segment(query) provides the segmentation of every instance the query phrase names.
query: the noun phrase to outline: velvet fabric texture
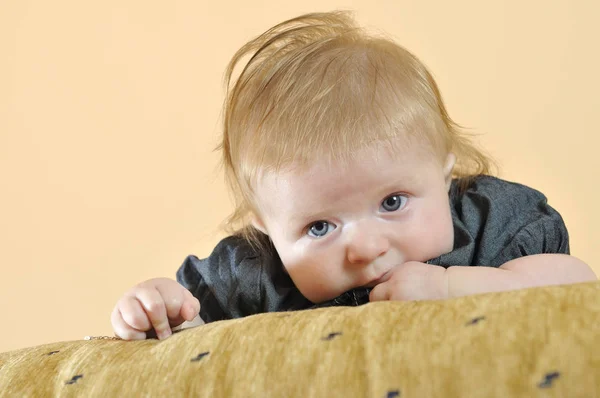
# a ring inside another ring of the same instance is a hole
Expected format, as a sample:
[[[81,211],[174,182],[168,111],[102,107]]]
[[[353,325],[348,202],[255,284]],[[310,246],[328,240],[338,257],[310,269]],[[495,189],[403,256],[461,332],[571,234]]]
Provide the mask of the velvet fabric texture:
[[[239,319],[216,322],[179,332],[165,341],[151,340],[129,342],[113,339],[97,339],[54,343],[0,354],[0,397],[127,397],[131,396],[260,397],[600,397],[600,281],[582,284],[538,288],[473,296],[443,301],[417,302],[376,302],[357,307],[333,307],[293,312],[261,314]]]

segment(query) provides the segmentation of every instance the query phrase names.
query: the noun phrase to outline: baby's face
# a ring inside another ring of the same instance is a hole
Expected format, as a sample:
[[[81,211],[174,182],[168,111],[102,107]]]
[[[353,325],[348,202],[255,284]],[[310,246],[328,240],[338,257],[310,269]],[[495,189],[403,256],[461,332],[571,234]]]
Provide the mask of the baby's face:
[[[363,286],[373,286],[389,278],[390,270],[408,261],[426,261],[453,250],[453,227],[448,198],[448,175],[453,163],[451,154],[446,164],[425,153],[407,149],[391,154],[386,151],[366,151],[345,167],[328,167],[325,163],[317,164],[303,172],[294,171],[265,174],[255,188],[261,217],[255,225],[270,236],[287,271],[297,287],[307,299],[317,303],[334,298],[351,289]]]

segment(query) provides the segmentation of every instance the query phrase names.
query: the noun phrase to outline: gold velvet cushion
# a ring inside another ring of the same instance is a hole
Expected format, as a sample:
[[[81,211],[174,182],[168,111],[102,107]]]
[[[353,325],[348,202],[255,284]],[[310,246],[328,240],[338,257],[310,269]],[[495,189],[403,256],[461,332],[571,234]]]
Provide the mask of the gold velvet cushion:
[[[150,340],[134,342],[105,339],[56,343],[0,354],[0,397],[51,396],[72,397],[173,396],[214,397],[474,397],[600,397],[600,282],[480,295],[439,302],[377,302],[358,307],[338,307],[296,312],[263,314],[241,319],[218,322],[182,331],[164,341]]]

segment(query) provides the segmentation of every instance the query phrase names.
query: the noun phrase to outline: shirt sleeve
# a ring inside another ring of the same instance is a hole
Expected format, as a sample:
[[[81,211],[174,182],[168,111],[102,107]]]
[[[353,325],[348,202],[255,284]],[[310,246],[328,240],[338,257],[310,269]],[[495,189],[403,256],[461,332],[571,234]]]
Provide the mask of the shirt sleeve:
[[[285,271],[275,250],[271,245],[265,245],[266,250],[256,251],[243,237],[231,236],[221,240],[207,259],[199,259],[192,255],[187,257],[177,272],[177,281],[186,288],[199,300],[201,305],[200,316],[206,323],[221,320],[243,317],[260,313],[308,308],[312,305],[297,289]]]
[[[568,232],[563,220],[559,213],[543,201],[537,211],[541,211],[539,218],[523,226],[517,233],[510,242],[498,255],[494,262],[501,265],[513,259],[530,255],[550,253],[565,254],[570,254],[569,239]]]
[[[200,301],[201,307],[200,316],[206,323],[214,321],[239,317],[259,312],[260,295],[259,274],[255,268],[254,260],[256,256],[240,237],[229,237],[222,240],[208,257],[202,260],[192,255],[187,257],[177,272],[177,281],[191,292]]]
[[[525,256],[546,253],[569,253],[569,238],[566,226],[560,214],[548,204],[547,198],[540,192],[527,186],[489,176],[478,176],[464,192],[460,191],[455,180],[450,192],[455,241],[453,251],[428,262],[446,267],[454,265],[499,267],[510,260]]]

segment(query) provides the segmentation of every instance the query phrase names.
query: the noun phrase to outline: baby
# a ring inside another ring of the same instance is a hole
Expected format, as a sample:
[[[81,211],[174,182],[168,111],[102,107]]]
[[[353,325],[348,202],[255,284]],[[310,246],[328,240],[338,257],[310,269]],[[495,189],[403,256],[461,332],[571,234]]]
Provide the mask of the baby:
[[[238,204],[228,223],[238,231],[220,242],[207,260],[189,256],[177,272],[177,280],[153,279],[137,285],[120,299],[111,315],[115,335],[125,339],[144,339],[150,331],[162,339],[172,334],[172,328],[197,317],[208,322],[266,312],[296,310],[329,305],[357,305],[379,300],[437,300],[480,293],[595,280],[596,276],[585,263],[569,255],[568,233],[560,215],[547,204],[545,196],[532,188],[491,177],[491,162],[449,117],[433,77],[416,57],[390,40],[364,32],[346,12],[308,14],[277,25],[241,48],[234,56],[226,72],[228,89],[224,112],[223,139],[220,148],[227,180]],[[241,66],[238,79],[232,79],[235,68]]]

